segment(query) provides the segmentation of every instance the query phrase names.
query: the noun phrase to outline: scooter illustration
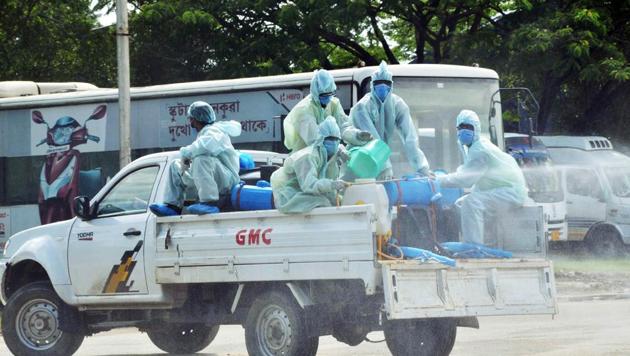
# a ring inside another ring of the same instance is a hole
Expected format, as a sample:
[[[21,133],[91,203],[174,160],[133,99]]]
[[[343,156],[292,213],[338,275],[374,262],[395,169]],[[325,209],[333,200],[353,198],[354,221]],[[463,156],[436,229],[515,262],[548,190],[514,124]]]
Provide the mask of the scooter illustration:
[[[105,115],[107,109],[105,105],[99,105],[87,119],[82,127],[74,118],[67,116],[60,117],[52,128],[45,121],[41,111],[32,111],[32,121],[38,124],[44,124],[48,127],[46,137],[37,146],[47,144],[49,148],[47,158],[40,175],[40,187],[38,201],[41,223],[46,224],[69,219],[74,216],[73,199],[79,194],[80,152],[75,147],[89,141],[100,142],[100,137],[89,134],[86,126],[88,121],[102,119]]]

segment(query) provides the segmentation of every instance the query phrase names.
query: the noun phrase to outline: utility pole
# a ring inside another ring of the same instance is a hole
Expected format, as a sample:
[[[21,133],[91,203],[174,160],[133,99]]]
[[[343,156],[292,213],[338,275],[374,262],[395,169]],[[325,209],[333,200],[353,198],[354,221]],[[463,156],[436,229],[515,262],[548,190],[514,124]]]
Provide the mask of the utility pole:
[[[129,39],[128,16],[127,0],[116,0],[116,5],[117,21],[116,25],[118,72],[119,115],[120,145],[119,163],[121,169],[126,165],[131,162],[131,136],[130,113],[130,80],[129,57]]]

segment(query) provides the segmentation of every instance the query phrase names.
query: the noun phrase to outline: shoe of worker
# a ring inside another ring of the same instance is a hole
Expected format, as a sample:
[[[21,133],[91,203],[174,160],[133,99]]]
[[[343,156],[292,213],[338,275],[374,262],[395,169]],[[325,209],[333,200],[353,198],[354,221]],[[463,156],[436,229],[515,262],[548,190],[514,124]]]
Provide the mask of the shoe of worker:
[[[219,213],[220,212],[219,208],[215,205],[211,203],[203,202],[199,203],[198,203],[188,206],[187,209],[189,213],[194,214],[200,215],[211,214]]]

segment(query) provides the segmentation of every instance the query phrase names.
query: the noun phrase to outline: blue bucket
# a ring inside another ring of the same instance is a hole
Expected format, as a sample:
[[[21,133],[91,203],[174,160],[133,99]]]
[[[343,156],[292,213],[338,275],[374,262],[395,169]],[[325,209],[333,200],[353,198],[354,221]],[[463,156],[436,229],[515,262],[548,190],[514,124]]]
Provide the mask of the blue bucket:
[[[274,204],[273,199],[272,188],[259,181],[256,186],[251,185],[247,185],[242,182],[232,188],[231,193],[231,199],[232,207],[236,210],[244,211],[259,210],[269,210],[274,209]]]
[[[433,181],[433,185],[435,189],[435,194],[433,191],[430,183],[428,179],[415,179],[411,180],[404,180],[396,182],[389,182],[383,183],[388,196],[390,207],[399,204],[414,206],[428,206],[431,202],[433,196],[440,191],[437,182]],[[406,176],[403,178],[418,178],[414,176]]]

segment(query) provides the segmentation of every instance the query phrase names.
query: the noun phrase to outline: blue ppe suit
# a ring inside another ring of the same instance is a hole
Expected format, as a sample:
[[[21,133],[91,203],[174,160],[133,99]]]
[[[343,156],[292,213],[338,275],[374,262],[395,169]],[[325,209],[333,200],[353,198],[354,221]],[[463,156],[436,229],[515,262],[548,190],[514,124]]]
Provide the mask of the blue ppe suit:
[[[381,62],[378,70],[371,75],[371,92],[365,95],[350,111],[350,116],[353,126],[362,131],[370,132],[374,138],[378,138],[389,144],[396,130],[399,135],[407,158],[414,171],[418,171],[428,175],[429,171],[429,164],[418,144],[418,136],[416,128],[411,118],[408,105],[398,96],[390,92],[383,102],[378,98],[374,89],[374,82],[378,80],[386,80],[392,82],[392,92],[393,88],[392,74],[387,69],[385,62]],[[391,163],[389,159],[378,179],[391,178],[393,175]]]
[[[457,117],[457,126],[463,123],[474,126],[474,135],[472,144],[468,147],[464,147],[464,164],[458,167],[456,172],[438,177],[439,182],[442,187],[472,188],[471,193],[459,199],[456,204],[460,209],[462,238],[462,242],[484,244],[484,213],[492,216],[500,209],[518,207],[523,205],[527,196],[527,189],[523,174],[513,157],[502,151],[495,145],[486,139],[480,137],[481,124],[476,113],[470,110],[462,110]]]
[[[336,154],[328,158],[323,142],[325,137],[340,137],[340,131],[333,117],[329,117],[319,125],[318,136],[315,142],[310,145],[295,152],[285,160],[283,167],[273,173],[271,177],[271,184],[274,196],[274,202],[277,209],[284,213],[302,213],[310,211],[317,207],[326,207],[334,205],[336,196],[336,188],[335,183],[339,176],[339,166]]]
[[[324,121],[328,116],[334,117],[341,132],[341,138],[346,142],[352,144],[362,144],[363,142],[357,138],[359,131],[352,126],[338,98],[333,97],[331,101],[323,108],[320,102],[319,95],[323,93],[331,93],[336,91],[336,85],[332,76],[324,69],[316,70],[310,85],[310,94],[300,101],[288,114],[283,123],[285,137],[284,144],[292,153],[314,143],[319,138],[318,125]]]

